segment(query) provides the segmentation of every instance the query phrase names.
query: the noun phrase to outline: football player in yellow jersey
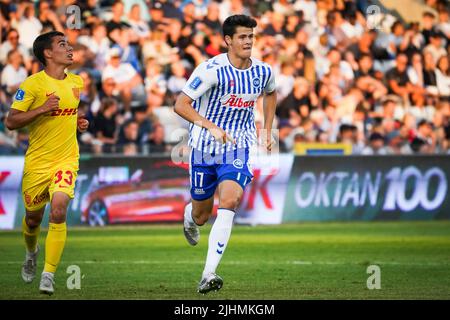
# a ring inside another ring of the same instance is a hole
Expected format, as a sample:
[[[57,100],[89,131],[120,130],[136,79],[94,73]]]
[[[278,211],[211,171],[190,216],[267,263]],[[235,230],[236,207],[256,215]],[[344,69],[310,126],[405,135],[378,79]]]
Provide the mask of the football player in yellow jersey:
[[[33,45],[34,56],[44,65],[44,70],[30,76],[22,83],[17,91],[5,124],[11,130],[29,126],[29,145],[26,155],[22,183],[22,194],[26,212],[22,225],[26,249],[26,256],[22,268],[22,279],[28,283],[32,282],[36,274],[36,264],[39,251],[38,238],[46,203],[50,202],[49,228],[45,244],[45,264],[39,287],[41,293],[50,294],[54,293],[54,274],[59,263],[64,248],[66,237],[66,213],[69,202],[74,196],[74,188],[78,170],[79,154],[76,131],[86,131],[89,124],[87,120],[78,115],[79,93],[83,86],[83,79],[79,76],[64,71],[73,61],[73,51],[62,32],[52,31],[37,37]]]

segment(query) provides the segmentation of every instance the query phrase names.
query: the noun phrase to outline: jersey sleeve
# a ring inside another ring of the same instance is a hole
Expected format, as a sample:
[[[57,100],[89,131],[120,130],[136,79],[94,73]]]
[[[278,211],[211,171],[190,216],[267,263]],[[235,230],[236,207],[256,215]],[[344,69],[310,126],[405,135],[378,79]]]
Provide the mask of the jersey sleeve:
[[[78,75],[74,75],[74,83],[75,83],[77,88],[82,89],[84,88],[84,81],[82,77]]]
[[[32,105],[36,98],[36,86],[34,85],[32,80],[28,78],[20,85],[18,90],[16,92],[13,103],[11,107],[11,108],[26,112],[27,111],[28,111],[31,105]]]
[[[265,86],[264,91],[266,93],[272,93],[276,88],[275,78],[274,73],[271,67],[269,67],[269,78]]]
[[[215,66],[207,62],[203,62],[196,68],[186,83],[182,91],[184,93],[192,99],[196,100],[211,88],[217,85],[218,81],[216,71],[217,70]]]

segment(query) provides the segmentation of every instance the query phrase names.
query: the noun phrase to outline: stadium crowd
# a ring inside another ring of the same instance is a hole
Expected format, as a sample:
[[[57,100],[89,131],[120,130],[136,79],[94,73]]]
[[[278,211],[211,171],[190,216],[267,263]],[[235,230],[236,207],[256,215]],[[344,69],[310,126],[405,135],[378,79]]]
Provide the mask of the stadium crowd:
[[[280,0],[276,1],[232,0],[215,1],[205,0],[146,1],[142,0],[103,1],[77,1],[81,14],[66,9],[76,1],[6,1],[0,2],[0,59],[1,77],[0,108],[0,154],[21,154],[27,149],[27,129],[11,132],[5,128],[3,121],[18,87],[25,78],[41,68],[31,51],[34,39],[41,33],[54,29],[65,33],[74,51],[74,63],[69,69],[84,78],[85,87],[80,97],[80,108],[91,122],[90,130],[79,137],[81,152],[137,154],[169,151],[173,146],[168,138],[171,133],[165,125],[160,108],[172,108],[177,95],[182,89],[194,67],[204,60],[226,51],[221,33],[221,24],[227,16],[234,14],[251,14],[258,22],[253,56],[270,64],[276,75],[278,102],[276,123],[282,152],[292,152],[296,143],[309,142],[333,143],[338,142],[351,144],[353,154],[385,154],[448,153],[450,141],[450,23],[448,2],[440,0],[423,0],[430,10],[423,13],[422,20],[408,24],[388,13],[377,16],[365,14],[371,0]],[[257,124],[262,122],[262,104],[258,103],[255,111]]]

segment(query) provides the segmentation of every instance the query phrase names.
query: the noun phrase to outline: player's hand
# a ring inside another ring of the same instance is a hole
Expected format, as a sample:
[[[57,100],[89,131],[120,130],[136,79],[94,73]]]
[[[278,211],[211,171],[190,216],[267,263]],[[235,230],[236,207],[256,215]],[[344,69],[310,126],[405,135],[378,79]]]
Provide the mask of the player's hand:
[[[269,150],[269,153],[272,149],[276,142],[271,133],[271,130],[267,130],[265,129],[263,130],[262,131],[262,141],[268,152]]]
[[[89,126],[89,121],[83,117],[85,117],[85,115],[81,113],[78,115],[77,122],[77,127],[78,131],[82,133],[86,131],[87,130]]]
[[[47,100],[41,107],[43,114],[54,111],[59,109],[59,102],[60,98],[53,93],[54,94],[51,94]]]
[[[221,128],[217,126],[214,127],[210,129],[209,128],[210,133],[214,136],[215,140],[223,143],[224,144],[228,141],[234,144],[236,144],[235,138],[234,140],[233,137],[232,137]]]

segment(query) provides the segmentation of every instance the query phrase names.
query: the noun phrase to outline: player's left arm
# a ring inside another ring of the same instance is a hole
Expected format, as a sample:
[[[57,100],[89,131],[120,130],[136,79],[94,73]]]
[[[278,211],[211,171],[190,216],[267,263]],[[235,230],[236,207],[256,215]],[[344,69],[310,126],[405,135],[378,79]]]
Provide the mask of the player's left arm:
[[[263,105],[264,121],[264,129],[265,137],[264,137],[267,150],[271,151],[274,142],[272,136],[271,131],[272,133],[272,127],[275,114],[277,98],[275,82],[274,76],[272,71],[270,77],[264,89]]]

